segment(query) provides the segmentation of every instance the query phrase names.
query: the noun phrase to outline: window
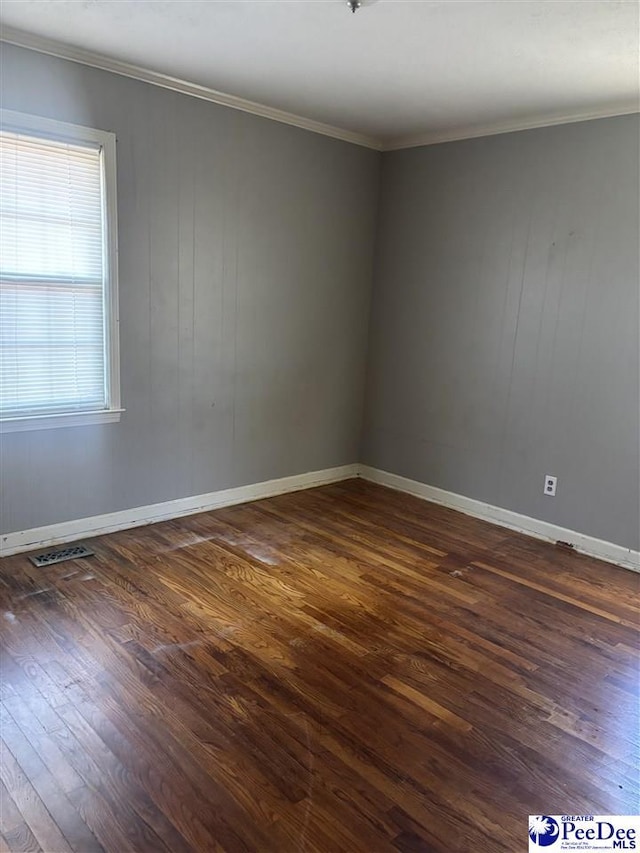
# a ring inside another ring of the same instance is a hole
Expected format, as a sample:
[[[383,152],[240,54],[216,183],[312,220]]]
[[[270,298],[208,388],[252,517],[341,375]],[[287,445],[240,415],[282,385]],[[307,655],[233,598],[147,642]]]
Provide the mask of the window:
[[[115,138],[113,134],[3,110],[0,114],[0,427],[3,432],[120,420],[117,308],[117,265],[115,205]]]

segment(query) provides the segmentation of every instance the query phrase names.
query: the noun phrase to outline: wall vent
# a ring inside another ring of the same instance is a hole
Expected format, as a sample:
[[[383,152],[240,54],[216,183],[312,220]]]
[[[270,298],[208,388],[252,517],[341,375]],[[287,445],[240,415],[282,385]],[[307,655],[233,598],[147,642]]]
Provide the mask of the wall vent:
[[[46,552],[29,558],[32,563],[37,567],[43,567],[68,560],[91,556],[95,553],[82,543],[79,543],[75,545]]]

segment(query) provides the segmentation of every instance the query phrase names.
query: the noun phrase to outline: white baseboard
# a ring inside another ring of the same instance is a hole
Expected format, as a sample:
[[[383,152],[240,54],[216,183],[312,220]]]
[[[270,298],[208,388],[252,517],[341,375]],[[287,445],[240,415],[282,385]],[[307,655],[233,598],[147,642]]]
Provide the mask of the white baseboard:
[[[6,534],[0,536],[0,558],[24,551],[104,534],[219,508],[340,481],[358,476],[360,465],[352,464],[258,483],[105,514]]]
[[[553,543],[560,541],[570,543],[577,551],[640,573],[640,553],[581,533],[393,474],[364,465],[352,464],[174,500],[2,535],[0,539],[0,558],[25,551],[104,534],[197,513],[314,487],[360,476],[365,479],[519,532]]]
[[[640,552],[636,551],[540,520],[530,517],[397,475],[366,466],[360,465],[360,476],[365,479],[459,511],[465,514],[485,520],[506,528],[527,534],[539,539],[555,543],[559,541],[571,544],[577,551],[620,566],[629,569],[640,572]]]

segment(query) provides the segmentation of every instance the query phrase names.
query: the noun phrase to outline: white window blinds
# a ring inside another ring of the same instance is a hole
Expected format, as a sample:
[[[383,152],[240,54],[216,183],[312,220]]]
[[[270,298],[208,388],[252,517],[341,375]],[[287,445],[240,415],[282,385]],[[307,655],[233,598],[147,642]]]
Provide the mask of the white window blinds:
[[[97,144],[76,144],[11,132],[0,132],[0,414],[5,418],[98,410],[108,408],[108,356],[105,317],[105,289],[106,285],[104,184],[101,147]]]

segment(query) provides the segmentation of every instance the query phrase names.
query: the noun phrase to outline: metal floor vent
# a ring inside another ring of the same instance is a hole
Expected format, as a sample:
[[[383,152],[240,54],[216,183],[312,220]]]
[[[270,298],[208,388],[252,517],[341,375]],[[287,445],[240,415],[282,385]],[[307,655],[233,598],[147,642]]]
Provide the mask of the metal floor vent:
[[[75,545],[46,552],[29,558],[36,567],[44,567],[67,560],[91,556],[95,553],[82,543],[79,543]]]

